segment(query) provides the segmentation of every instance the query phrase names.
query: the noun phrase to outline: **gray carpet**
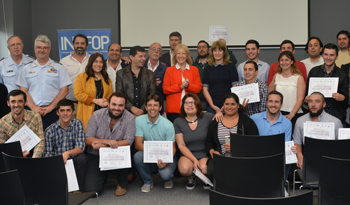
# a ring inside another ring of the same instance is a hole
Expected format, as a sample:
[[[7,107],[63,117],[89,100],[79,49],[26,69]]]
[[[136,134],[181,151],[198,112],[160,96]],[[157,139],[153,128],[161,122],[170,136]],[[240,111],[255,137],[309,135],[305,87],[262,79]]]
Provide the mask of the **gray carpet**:
[[[191,190],[186,190],[187,177],[177,178],[173,178],[174,183],[174,187],[171,189],[164,189],[164,184],[160,177],[153,173],[154,186],[149,193],[142,193],[141,188],[143,184],[141,180],[139,175],[137,175],[136,180],[131,184],[127,188],[127,193],[123,196],[117,197],[114,192],[117,186],[113,171],[109,176],[109,177],[105,185],[104,190],[99,197],[99,205],[130,204],[155,205],[159,204],[176,205],[184,204],[189,205],[199,205],[197,204],[205,205],[209,205],[209,191],[203,189],[203,182],[199,179],[196,180],[196,185],[195,189]],[[93,205],[97,204],[96,198],[92,198],[83,204],[86,205]]]

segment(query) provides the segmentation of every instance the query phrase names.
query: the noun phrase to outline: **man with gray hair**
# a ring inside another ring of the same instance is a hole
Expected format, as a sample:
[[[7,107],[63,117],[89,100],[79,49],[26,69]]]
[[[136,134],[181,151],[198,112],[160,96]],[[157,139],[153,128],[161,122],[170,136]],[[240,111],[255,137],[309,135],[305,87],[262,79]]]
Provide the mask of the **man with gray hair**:
[[[22,70],[16,82],[20,89],[26,93],[27,97],[27,106],[33,111],[37,112],[42,116],[43,126],[44,130],[53,123],[59,119],[56,113],[56,106],[59,101],[65,98],[68,93],[68,86],[72,84],[68,74],[67,73],[62,64],[59,63],[50,59],[49,55],[51,50],[51,40],[45,35],[38,35],[34,43],[34,51],[35,49],[36,60],[25,65]]]
[[[20,37],[15,35],[10,37],[7,41],[7,47],[10,52],[10,56],[2,58],[0,61],[0,83],[4,84],[7,87],[8,93],[19,88],[15,83],[24,65],[32,61],[34,61],[34,58],[28,55],[24,54],[23,53],[23,48],[24,46],[22,41]]]

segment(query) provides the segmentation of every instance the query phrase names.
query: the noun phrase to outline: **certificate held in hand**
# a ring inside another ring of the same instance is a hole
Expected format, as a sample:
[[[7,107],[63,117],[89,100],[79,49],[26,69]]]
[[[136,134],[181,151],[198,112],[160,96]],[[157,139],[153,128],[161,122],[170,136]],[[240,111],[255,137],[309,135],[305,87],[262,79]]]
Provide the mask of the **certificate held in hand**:
[[[173,163],[173,142],[171,141],[144,141],[144,163],[157,163],[159,159],[163,161],[163,163]]]
[[[22,150],[23,151],[27,150],[28,152],[36,146],[41,140],[27,125],[25,125],[20,129],[8,140],[4,143],[16,142],[14,141],[20,141],[21,146]]]
[[[259,91],[258,83],[253,83],[246,85],[233,87],[231,88],[231,92],[236,94],[239,98],[240,102],[241,105],[245,99],[250,101],[248,103],[260,102],[260,98]]]
[[[319,78],[311,77],[309,81],[308,95],[309,95],[314,92],[319,92],[323,94],[325,98],[332,98],[332,93],[337,93],[338,84],[339,78],[337,77],[333,77]]]

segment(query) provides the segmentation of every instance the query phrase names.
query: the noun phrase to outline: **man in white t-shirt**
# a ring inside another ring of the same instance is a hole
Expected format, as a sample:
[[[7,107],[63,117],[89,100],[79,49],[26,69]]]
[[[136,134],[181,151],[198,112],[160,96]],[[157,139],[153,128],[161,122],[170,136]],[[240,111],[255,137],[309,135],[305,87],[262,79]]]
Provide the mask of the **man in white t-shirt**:
[[[313,37],[315,36],[308,38],[308,41],[305,46],[305,51],[309,54],[309,58],[307,58],[301,61],[305,66],[307,70],[307,74],[309,74],[309,71],[314,67],[321,65],[325,64],[324,63],[323,57],[321,56],[323,49],[323,45],[321,40],[317,37]]]

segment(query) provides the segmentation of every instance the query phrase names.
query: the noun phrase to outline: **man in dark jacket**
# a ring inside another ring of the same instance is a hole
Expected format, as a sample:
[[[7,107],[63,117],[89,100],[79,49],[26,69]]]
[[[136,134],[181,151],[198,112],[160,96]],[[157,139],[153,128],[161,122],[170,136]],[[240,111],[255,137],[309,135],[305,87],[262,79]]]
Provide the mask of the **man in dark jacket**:
[[[327,113],[339,119],[344,123],[346,116],[346,110],[348,107],[349,94],[348,88],[348,84],[349,80],[347,75],[341,69],[334,64],[338,56],[338,47],[334,44],[330,43],[326,45],[325,44],[322,56],[324,60],[324,64],[323,65],[312,68],[309,73],[307,83],[307,90],[309,87],[310,78],[315,77],[319,78],[328,77],[338,77],[338,82],[337,93],[332,93],[332,98],[326,98],[326,106],[324,109]],[[308,97],[307,95],[304,102],[308,102],[308,98],[311,93],[308,93]]]
[[[152,94],[156,94],[156,79],[154,73],[143,66],[145,62],[146,58],[146,54],[145,49],[139,46],[135,46],[130,49],[130,54],[131,64],[117,72],[116,91],[124,93],[127,97],[126,109],[130,111],[136,117],[146,113],[145,105],[147,97]]]

